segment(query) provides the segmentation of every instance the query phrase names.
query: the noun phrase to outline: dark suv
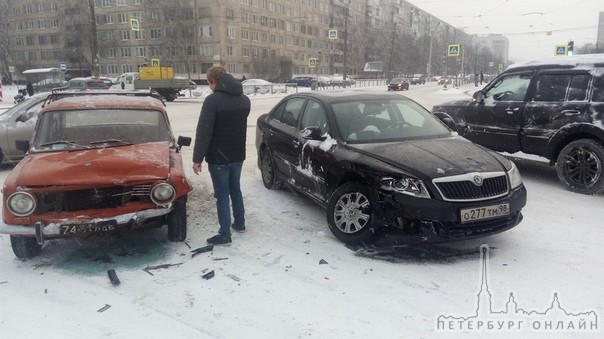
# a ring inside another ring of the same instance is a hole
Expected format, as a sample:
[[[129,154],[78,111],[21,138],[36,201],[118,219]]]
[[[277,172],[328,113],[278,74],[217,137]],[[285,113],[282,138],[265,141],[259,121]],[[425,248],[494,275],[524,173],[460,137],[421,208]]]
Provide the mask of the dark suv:
[[[571,191],[587,194],[604,193],[604,54],[595,54],[542,59],[513,65],[480,90],[474,93],[472,101],[455,101],[433,107],[433,113],[467,139],[495,150],[512,153],[521,152],[538,155],[549,159],[551,165],[555,165],[559,179]]]

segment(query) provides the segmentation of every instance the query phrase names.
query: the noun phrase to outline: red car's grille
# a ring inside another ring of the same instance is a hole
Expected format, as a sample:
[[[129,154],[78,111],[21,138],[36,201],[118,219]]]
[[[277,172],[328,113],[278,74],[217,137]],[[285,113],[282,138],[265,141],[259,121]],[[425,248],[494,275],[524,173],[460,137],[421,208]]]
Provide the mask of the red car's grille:
[[[71,212],[90,209],[99,209],[116,208],[135,201],[150,201],[149,193],[151,189],[151,185],[140,185],[128,187],[116,186],[100,188],[67,191],[45,192],[38,196],[38,205],[35,213],[64,212]]]

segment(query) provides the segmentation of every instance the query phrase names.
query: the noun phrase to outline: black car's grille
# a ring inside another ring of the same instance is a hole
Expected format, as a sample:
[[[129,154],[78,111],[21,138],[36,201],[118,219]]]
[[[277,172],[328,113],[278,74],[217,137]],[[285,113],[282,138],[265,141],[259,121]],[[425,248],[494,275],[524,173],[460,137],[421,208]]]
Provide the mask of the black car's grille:
[[[503,175],[492,177],[484,178],[480,186],[476,185],[473,181],[468,180],[450,181],[434,181],[435,184],[442,195],[444,200],[453,201],[476,201],[489,199],[507,194],[508,190],[508,184],[507,177]]]
[[[151,189],[151,185],[129,186],[131,187],[115,186],[100,188],[68,191],[46,192],[38,196],[38,205],[35,213],[64,212],[71,212],[90,209],[99,209],[116,208],[135,201],[150,201],[149,193]]]
[[[470,223],[465,224],[449,223],[437,223],[435,226],[435,231],[439,237],[447,239],[459,239],[497,233],[513,226],[518,222],[519,212],[518,212],[506,218],[501,218]]]

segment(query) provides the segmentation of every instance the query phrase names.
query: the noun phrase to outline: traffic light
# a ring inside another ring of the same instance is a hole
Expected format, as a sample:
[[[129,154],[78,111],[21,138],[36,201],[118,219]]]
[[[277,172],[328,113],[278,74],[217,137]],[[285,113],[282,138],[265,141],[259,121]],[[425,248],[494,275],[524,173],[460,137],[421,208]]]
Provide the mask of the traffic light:
[[[442,60],[443,64],[446,64],[447,58],[447,53],[445,52],[443,52],[443,56]]]
[[[571,56],[572,55],[574,54],[574,42],[575,41],[571,40],[568,42],[567,49],[567,55]]]

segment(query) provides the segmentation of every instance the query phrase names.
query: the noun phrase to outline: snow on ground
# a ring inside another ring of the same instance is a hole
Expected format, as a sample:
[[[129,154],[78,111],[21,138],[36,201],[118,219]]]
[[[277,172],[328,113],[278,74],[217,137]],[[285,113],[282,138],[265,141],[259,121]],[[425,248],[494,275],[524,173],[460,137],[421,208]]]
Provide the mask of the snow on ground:
[[[205,166],[200,177],[190,171],[191,147],[183,150],[189,178],[195,186],[188,203],[189,235],[186,243],[167,243],[165,228],[122,236],[48,242],[39,258],[23,261],[14,258],[8,236],[0,236],[0,332],[2,338],[405,338],[602,338],[600,322],[593,329],[592,312],[601,317],[604,297],[600,284],[604,279],[603,239],[604,196],[588,196],[571,193],[559,185],[555,172],[545,163],[516,158],[529,194],[522,224],[512,230],[483,239],[425,248],[378,253],[372,258],[359,256],[334,238],[325,224],[325,211],[305,198],[288,190],[268,191],[263,186],[257,169],[254,143],[255,119],[249,118],[248,157],[244,166],[242,185],[246,206],[247,232],[233,234],[233,244],[191,257],[191,250],[206,245],[205,239],[217,231],[217,223],[209,176]],[[201,101],[200,97],[168,103],[173,127],[179,134],[193,135]],[[453,91],[427,85],[422,91],[429,97],[442,101],[451,100]],[[254,117],[267,110],[278,98],[254,97],[251,103]],[[506,309],[511,292],[517,308],[542,316],[538,320],[524,315],[495,313]],[[489,260],[482,266],[479,247],[483,243],[490,245]],[[106,276],[109,269],[115,269],[121,283],[114,287]],[[471,318],[476,312],[483,313],[489,309],[478,301],[491,301],[487,318]],[[465,322],[441,320],[446,316],[467,318]],[[481,270],[487,268],[486,285],[481,284]],[[216,276],[206,280],[201,276],[213,270]],[[568,315],[564,311],[580,315],[582,323]],[[2,168],[0,174],[2,181],[10,169]],[[413,88],[406,95],[421,93]],[[579,323],[588,327],[579,331]]]

